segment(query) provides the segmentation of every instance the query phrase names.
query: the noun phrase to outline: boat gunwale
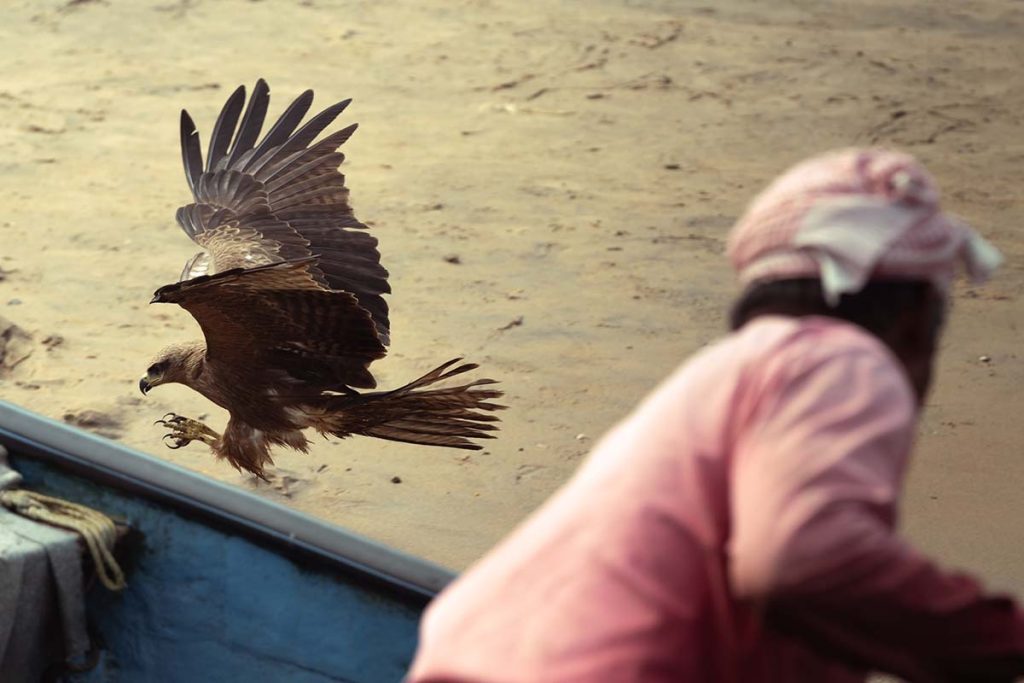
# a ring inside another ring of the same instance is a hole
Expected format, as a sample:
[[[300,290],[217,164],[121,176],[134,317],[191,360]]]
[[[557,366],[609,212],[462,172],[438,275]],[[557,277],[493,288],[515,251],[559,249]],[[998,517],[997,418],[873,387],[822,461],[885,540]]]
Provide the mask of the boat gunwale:
[[[201,517],[226,530],[237,531],[253,541],[277,547],[297,561],[326,562],[350,575],[397,591],[421,604],[429,601],[455,577],[451,571],[340,527],[120,444],[61,423],[0,400],[0,442],[13,456],[24,455],[50,463],[90,480],[169,506],[178,512]]]

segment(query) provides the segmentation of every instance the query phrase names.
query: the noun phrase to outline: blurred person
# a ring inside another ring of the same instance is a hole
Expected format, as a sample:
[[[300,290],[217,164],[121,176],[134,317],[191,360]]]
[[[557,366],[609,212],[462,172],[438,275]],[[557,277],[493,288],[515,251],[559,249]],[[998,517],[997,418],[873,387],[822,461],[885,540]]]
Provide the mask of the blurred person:
[[[957,267],[980,282],[999,264],[999,253],[972,230],[940,209],[936,184],[919,163],[906,154],[872,149],[836,151],[794,166],[757,197],[731,232],[728,252],[745,290],[731,310],[731,334],[687,361],[600,442],[576,476],[504,541],[442,593],[424,616],[419,651],[409,676],[412,683],[679,682],[863,681],[870,669],[893,673],[911,681],[1010,681],[1024,673],[1024,616],[1010,598],[986,595],[972,577],[943,571],[894,532],[901,486]]]

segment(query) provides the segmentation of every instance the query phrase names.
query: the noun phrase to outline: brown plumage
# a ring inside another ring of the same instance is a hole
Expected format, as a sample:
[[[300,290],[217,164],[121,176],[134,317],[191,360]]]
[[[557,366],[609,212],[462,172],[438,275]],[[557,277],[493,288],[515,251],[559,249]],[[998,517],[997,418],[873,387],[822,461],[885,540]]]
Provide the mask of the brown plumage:
[[[170,414],[159,422],[171,429],[172,449],[200,439],[237,467],[263,477],[273,444],[306,451],[309,443],[301,430],[308,428],[339,437],[356,434],[426,445],[480,449],[473,439],[492,438],[498,392],[489,378],[441,388],[430,386],[478,367],[452,360],[397,390],[363,393],[355,390],[377,386],[368,366],[385,355],[389,339],[388,306],[382,296],[390,291],[375,239],[353,213],[339,165],[345,157],[338,149],[356,129],[354,124],[314,141],[348,105],[349,99],[331,106],[299,127],[314,98],[308,90],[291,104],[261,140],[260,136],[269,100],[269,87],[260,79],[245,107],[245,88],[240,86],[226,102],[212,132],[205,167],[195,126],[185,110],[181,117],[181,144],[186,177],[195,202],[179,209],[176,218],[187,234],[205,250],[188,261],[177,283],[158,288],[152,302],[177,303],[191,313],[202,328],[205,340],[169,347],[159,354],[139,384],[144,393],[157,384],[176,382],[189,386],[229,411],[231,417],[222,436],[199,422]]]

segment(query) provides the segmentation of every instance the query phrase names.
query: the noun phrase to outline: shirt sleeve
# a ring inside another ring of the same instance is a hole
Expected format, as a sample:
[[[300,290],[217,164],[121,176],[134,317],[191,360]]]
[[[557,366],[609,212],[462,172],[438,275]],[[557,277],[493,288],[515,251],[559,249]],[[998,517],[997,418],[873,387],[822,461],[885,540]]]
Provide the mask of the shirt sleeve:
[[[733,449],[729,576],[735,595],[763,610],[768,624],[852,666],[888,671],[916,681],[1009,681],[1024,673],[1024,619],[1011,599],[984,596],[978,583],[968,576],[944,572],[894,534],[895,510],[916,422],[916,407],[909,385],[895,361],[879,349],[868,347],[842,349],[816,344],[779,358],[760,387],[752,414],[738,435]]]

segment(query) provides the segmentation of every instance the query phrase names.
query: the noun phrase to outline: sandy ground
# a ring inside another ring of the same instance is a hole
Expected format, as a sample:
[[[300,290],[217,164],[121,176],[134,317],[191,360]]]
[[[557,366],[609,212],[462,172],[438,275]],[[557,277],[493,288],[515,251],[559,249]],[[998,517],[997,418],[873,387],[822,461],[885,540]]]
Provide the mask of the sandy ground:
[[[923,547],[951,563],[980,570],[996,585],[1024,592],[1024,431],[1021,421],[1024,243],[1020,231],[1024,158],[1024,5],[1018,2],[769,2],[465,0],[450,2],[306,2],[49,0],[4,3],[0,25],[0,202],[0,315],[23,332],[6,328],[0,396],[45,414],[76,422],[144,451],[273,498],[456,569],[478,557],[571,474],[596,438],[688,354],[722,333],[724,311],[735,290],[722,254],[725,232],[753,193],[789,163],[831,147],[875,143],[895,145],[919,154],[945,186],[947,203],[1002,247],[1009,261],[993,286],[959,289],[937,389],[927,409],[905,509],[905,528]],[[454,356],[467,356],[504,384],[508,405],[500,438],[477,454],[361,440],[317,444],[310,456],[281,452],[271,486],[240,475],[197,445],[174,453],[162,447],[154,419],[171,410],[223,425],[224,415],[184,387],[163,387],[142,399],[136,383],[158,347],[200,334],[186,311],[147,304],[154,289],[173,280],[195,248],[175,224],[172,212],[188,199],[177,148],[177,110],[187,106],[205,135],[230,89],[264,76],[272,86],[272,113],[309,86],[322,104],[355,98],[342,120],[362,123],[347,149],[346,171],[358,215],[374,225],[392,281],[393,353],[376,366],[382,387],[395,386]]]

